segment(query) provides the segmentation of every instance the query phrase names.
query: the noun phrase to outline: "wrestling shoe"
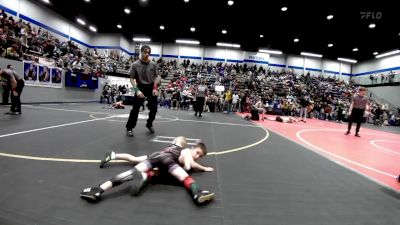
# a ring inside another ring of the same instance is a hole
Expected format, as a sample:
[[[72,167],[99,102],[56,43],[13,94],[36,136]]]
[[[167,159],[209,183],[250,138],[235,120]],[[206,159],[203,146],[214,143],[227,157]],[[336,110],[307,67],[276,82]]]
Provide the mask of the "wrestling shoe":
[[[211,201],[214,197],[215,195],[216,194],[206,190],[199,190],[194,194],[193,199],[196,204],[202,204],[206,202]]]
[[[102,168],[104,167],[104,165],[113,159],[115,159],[115,152],[112,151],[110,152],[105,153],[105,156],[104,157],[101,161],[99,167]]]
[[[131,137],[135,136],[134,135],[132,130],[127,130],[127,136]]]
[[[99,187],[90,187],[85,189],[80,193],[80,197],[88,201],[98,201],[100,200],[100,196],[102,192],[102,189]]]
[[[150,125],[146,125],[146,129],[147,127],[150,133],[154,133],[155,132],[153,127]]]

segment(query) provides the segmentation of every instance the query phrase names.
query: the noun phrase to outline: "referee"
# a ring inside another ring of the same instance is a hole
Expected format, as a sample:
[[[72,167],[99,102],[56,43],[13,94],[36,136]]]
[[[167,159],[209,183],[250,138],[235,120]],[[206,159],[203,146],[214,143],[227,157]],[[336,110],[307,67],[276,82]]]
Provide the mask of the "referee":
[[[348,131],[345,133],[346,135],[350,134],[351,126],[352,128],[352,123],[355,122],[357,123],[355,136],[360,138],[359,132],[361,123],[362,123],[364,115],[366,110],[369,111],[369,101],[368,99],[365,95],[365,89],[366,88],[362,87],[360,88],[357,96],[353,97],[352,102],[350,106],[349,112],[351,112],[350,116],[349,117]]]
[[[143,45],[141,48],[141,55],[140,59],[134,62],[131,67],[129,73],[132,86],[135,93],[133,107],[130,113],[126,126],[128,136],[133,137],[134,135],[132,129],[135,128],[137,122],[140,106],[142,106],[145,100],[145,96],[147,98],[149,111],[149,115],[146,126],[152,134],[154,133],[153,122],[156,116],[157,110],[157,103],[158,89],[157,85],[160,80],[158,73],[157,64],[149,59],[151,48],[147,45]]]

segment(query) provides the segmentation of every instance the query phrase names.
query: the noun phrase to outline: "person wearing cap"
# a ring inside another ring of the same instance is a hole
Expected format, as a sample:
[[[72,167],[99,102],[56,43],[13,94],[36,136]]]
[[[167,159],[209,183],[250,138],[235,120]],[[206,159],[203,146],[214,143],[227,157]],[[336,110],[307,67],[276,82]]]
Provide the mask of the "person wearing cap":
[[[208,153],[205,145],[202,141],[198,141],[192,149],[186,148],[186,140],[179,137],[172,145],[165,148],[160,151],[151,154],[143,161],[139,163],[132,169],[119,174],[96,187],[85,188],[80,194],[81,198],[90,201],[99,201],[102,194],[106,191],[127,181],[131,181],[130,191],[131,195],[138,195],[142,188],[154,174],[153,169],[157,167],[165,170],[183,184],[191,196],[194,203],[199,205],[211,201],[215,195],[214,193],[206,190],[201,190],[195,180],[186,172],[193,168],[194,170],[203,167],[194,161],[204,156]],[[209,171],[213,171],[211,167]]]
[[[131,66],[129,73],[131,82],[135,96],[132,109],[129,116],[126,126],[127,134],[128,136],[133,137],[134,135],[132,130],[136,127],[140,106],[142,106],[146,98],[148,102],[147,104],[149,109],[149,115],[146,126],[152,134],[154,133],[153,122],[155,119],[157,111],[157,104],[158,88],[157,84],[160,82],[160,78],[158,74],[157,64],[149,59],[151,48],[147,45],[143,45],[141,48],[141,55],[140,59],[134,62]]]
[[[354,96],[352,100],[349,111],[350,115],[349,116],[348,131],[344,134],[348,135],[350,134],[352,123],[355,122],[357,123],[355,136],[360,138],[359,132],[361,124],[363,120],[364,114],[369,112],[369,101],[367,97],[365,95],[365,91],[366,91],[364,87],[360,87],[362,88],[359,88],[358,95]]]

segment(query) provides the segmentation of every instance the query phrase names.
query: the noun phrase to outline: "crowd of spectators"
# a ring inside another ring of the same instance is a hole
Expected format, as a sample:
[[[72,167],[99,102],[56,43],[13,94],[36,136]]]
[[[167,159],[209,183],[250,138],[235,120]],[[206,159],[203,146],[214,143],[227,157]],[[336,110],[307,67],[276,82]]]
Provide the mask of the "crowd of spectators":
[[[346,119],[346,114],[351,98],[356,93],[356,86],[351,82],[346,82],[337,78],[318,76],[307,74],[296,74],[291,70],[273,71],[267,70],[261,66],[242,64],[230,64],[219,62],[215,64],[205,62],[201,64],[192,63],[186,58],[180,66],[176,60],[166,61],[160,58],[157,62],[161,77],[165,79],[172,74],[172,78],[169,83],[160,88],[159,102],[162,106],[176,108],[189,109],[191,104],[195,101],[194,94],[195,87],[203,80],[211,91],[206,100],[205,110],[226,112],[235,111],[248,112],[257,102],[261,102],[268,113],[282,115],[299,116],[301,108],[306,107],[309,117],[327,120],[334,120],[341,121]],[[77,44],[69,40],[61,40],[50,32],[8,15],[0,9],[0,55],[7,58],[21,60],[32,60],[37,62],[39,57],[47,58],[53,60],[54,66],[93,74],[99,77],[109,74],[127,74],[131,63],[137,59],[136,57],[124,57],[116,51],[105,50],[100,53],[95,49],[81,50]],[[397,113],[381,104],[372,101],[373,112],[377,110],[381,121],[393,121],[392,124],[398,124]],[[394,73],[380,76],[382,82],[394,82]],[[119,87],[109,88],[108,96],[112,96],[112,93],[121,92]],[[371,83],[377,82],[378,75],[370,75]],[[216,86],[223,86],[225,91],[215,91]]]
[[[128,57],[124,57],[116,50],[105,50],[100,53],[95,49],[90,49],[82,50],[75,42],[65,39],[63,40],[58,38],[50,32],[41,28],[24,21],[21,19],[17,19],[12,16],[7,15],[4,10],[0,10],[0,55],[6,58],[18,60],[30,60],[35,62],[39,62],[39,57],[46,58],[54,66],[79,71],[89,74],[94,74],[100,78],[106,74],[127,73],[131,63],[138,58],[132,56]]]
[[[351,98],[356,94],[358,88],[353,82],[340,80],[336,77],[328,77],[305,74],[296,74],[291,70],[273,71],[267,70],[261,66],[242,64],[229,64],[220,62],[216,64],[206,62],[202,64],[191,63],[187,59],[176,69],[170,66],[167,73],[174,76],[168,83],[162,86],[160,92],[159,101],[161,106],[176,109],[189,109],[191,105],[195,104],[195,88],[201,80],[205,80],[210,92],[206,100],[205,111],[228,113],[232,111],[248,112],[260,102],[267,113],[271,114],[293,116],[300,116],[300,108],[306,108],[308,117],[324,120],[346,121]],[[371,99],[371,105],[372,113],[366,118],[368,122],[378,124],[399,125],[399,114],[398,110],[391,109],[386,105]],[[225,91],[215,91],[215,86],[223,86]],[[168,64],[172,63],[160,60],[159,63]]]

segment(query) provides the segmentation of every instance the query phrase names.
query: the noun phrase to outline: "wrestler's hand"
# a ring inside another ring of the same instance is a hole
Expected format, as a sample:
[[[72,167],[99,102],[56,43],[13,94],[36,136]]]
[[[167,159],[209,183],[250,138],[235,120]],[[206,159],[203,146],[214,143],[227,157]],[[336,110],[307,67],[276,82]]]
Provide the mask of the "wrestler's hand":
[[[158,96],[158,90],[157,89],[153,89],[152,93],[154,97],[155,96]]]
[[[211,167],[205,167],[204,171],[207,172],[211,172],[215,170]]]
[[[145,97],[141,91],[137,91],[136,93],[137,97],[142,98],[144,98]]]
[[[14,96],[18,96],[18,92],[16,91],[12,91],[13,95]]]

